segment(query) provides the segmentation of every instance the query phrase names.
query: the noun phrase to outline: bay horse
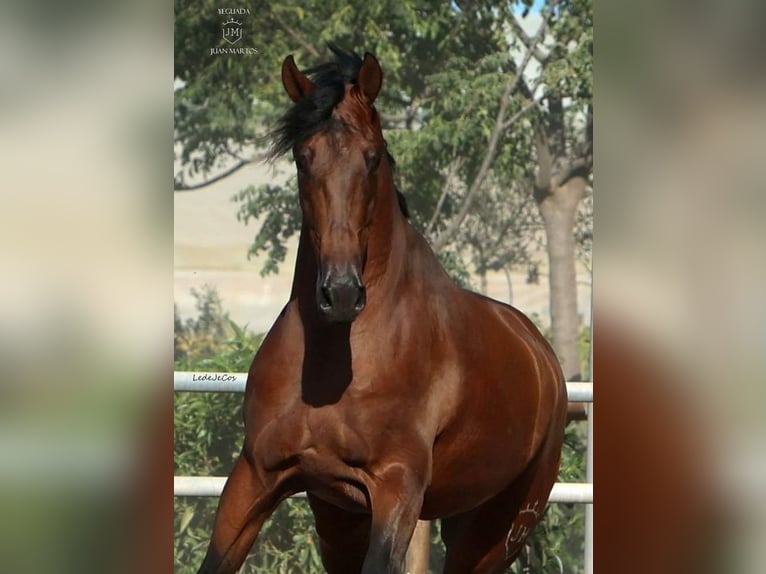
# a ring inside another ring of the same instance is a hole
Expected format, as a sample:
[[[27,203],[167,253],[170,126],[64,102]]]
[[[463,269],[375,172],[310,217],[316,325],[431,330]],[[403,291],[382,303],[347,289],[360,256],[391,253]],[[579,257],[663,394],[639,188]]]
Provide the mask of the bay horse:
[[[425,240],[407,219],[406,204],[393,183],[393,160],[386,147],[374,102],[382,86],[382,70],[375,57],[332,48],[335,60],[302,73],[289,55],[282,65],[282,84],[293,103],[274,132],[273,156],[293,150],[303,219],[290,299],[265,338],[250,367],[244,399],[245,442],[220,498],[211,540],[200,573],[233,574],[244,561],[264,522],[284,498],[305,490],[314,515],[323,565],[330,574],[404,574],[407,548],[418,519],[442,519],[446,574],[499,574],[514,561],[544,509],[557,476],[567,410],[565,381],[553,350],[528,318],[513,308],[454,285]]]

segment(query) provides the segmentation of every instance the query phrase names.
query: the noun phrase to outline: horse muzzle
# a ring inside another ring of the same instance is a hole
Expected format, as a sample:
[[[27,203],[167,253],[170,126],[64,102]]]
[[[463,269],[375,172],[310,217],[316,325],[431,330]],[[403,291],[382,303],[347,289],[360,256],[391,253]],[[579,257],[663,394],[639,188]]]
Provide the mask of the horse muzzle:
[[[366,305],[366,290],[356,266],[349,266],[344,269],[334,266],[322,271],[317,284],[317,304],[321,315],[331,322],[352,322]]]

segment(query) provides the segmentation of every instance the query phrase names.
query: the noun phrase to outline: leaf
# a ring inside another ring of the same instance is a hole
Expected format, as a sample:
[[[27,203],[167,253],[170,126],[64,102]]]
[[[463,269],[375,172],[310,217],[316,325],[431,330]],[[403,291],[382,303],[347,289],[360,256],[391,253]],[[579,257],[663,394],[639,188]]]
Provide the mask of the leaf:
[[[185,510],[180,522],[180,527],[179,525],[180,532],[184,532],[188,526],[194,516],[194,509],[189,505]]]

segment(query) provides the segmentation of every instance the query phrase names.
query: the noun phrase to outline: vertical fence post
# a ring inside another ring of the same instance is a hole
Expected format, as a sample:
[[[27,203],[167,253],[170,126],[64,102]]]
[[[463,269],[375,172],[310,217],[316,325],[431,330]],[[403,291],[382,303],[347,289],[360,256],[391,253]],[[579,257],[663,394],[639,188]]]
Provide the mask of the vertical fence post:
[[[430,545],[430,521],[418,521],[418,522],[411,540],[407,555],[407,574],[429,574]]]
[[[585,570],[584,574],[593,574],[593,504],[585,504],[585,558],[584,562]],[[588,443],[585,457],[585,480],[593,485],[593,401],[587,405],[588,421]],[[593,371],[593,292],[591,289],[590,298],[590,354],[588,358],[590,369],[590,381],[595,379]],[[591,273],[591,279],[594,277]]]
[[[593,504],[588,504],[585,508],[585,526],[584,559],[584,574],[593,574]],[[587,444],[586,481],[592,484],[593,480],[593,417],[594,415],[593,402],[587,406],[588,412],[587,429]]]
[[[594,504],[588,504],[585,508],[585,530],[584,553],[584,574],[593,574],[593,514]],[[590,402],[587,406],[587,436],[586,459],[586,482],[593,483],[593,468],[594,450],[593,445],[594,403]],[[594,340],[593,317],[593,294],[591,289],[590,345],[589,362],[589,377],[591,381],[595,380],[594,372],[593,349]]]

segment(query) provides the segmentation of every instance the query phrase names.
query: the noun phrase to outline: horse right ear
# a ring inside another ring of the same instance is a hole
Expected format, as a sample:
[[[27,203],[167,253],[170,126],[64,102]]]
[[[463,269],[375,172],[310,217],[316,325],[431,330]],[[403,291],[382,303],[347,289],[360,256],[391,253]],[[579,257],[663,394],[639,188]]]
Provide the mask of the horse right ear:
[[[293,102],[296,102],[310,94],[315,89],[315,84],[298,69],[294,60],[293,55],[289,55],[284,61],[282,65],[281,75],[284,88]]]
[[[367,98],[370,105],[372,105],[380,91],[382,84],[382,70],[378,61],[371,53],[366,52],[362,64],[358,73],[358,78],[357,83]]]

